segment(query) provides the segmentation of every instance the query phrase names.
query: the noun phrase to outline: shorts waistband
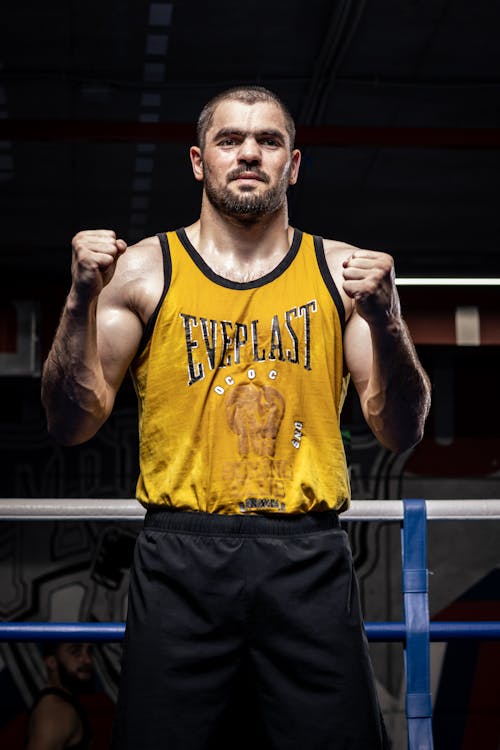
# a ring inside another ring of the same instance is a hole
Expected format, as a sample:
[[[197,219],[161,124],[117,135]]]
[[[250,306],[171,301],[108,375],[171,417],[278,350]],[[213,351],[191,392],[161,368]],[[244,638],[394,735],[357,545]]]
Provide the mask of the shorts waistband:
[[[266,515],[262,514],[248,515],[232,515],[210,513],[195,511],[182,511],[171,509],[156,509],[148,508],[145,518],[144,528],[151,529],[212,535],[261,536],[284,536],[301,535],[340,528],[340,524],[337,511],[314,512],[302,514],[286,514]]]

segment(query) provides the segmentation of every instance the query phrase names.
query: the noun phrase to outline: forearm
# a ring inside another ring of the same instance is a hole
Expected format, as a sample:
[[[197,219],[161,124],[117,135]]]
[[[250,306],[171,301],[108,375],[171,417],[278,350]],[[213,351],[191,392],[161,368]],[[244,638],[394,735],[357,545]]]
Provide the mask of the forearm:
[[[415,445],[422,439],[425,421],[430,407],[430,382],[421,365],[405,324],[400,317],[388,324],[383,326],[373,326],[370,330],[372,345],[372,366],[370,376],[362,398],[362,406],[365,418],[375,435],[384,446],[395,452],[401,452]]]
[[[49,432],[62,444],[77,444],[89,439],[94,435],[110,413],[111,408],[109,390],[105,380],[97,346],[96,315],[97,299],[83,302],[78,300],[73,290],[68,297],[53,344],[43,368],[42,379],[42,402],[46,412]]]

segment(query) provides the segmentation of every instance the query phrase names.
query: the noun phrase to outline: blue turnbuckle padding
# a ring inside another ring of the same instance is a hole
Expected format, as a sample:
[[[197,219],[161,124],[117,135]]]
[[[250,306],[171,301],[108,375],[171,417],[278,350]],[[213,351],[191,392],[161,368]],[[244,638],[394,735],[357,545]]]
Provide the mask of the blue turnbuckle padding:
[[[403,570],[402,577],[403,593],[428,593],[428,573],[426,569],[417,570]]]
[[[407,690],[406,701],[406,710],[408,730],[408,750],[433,750],[432,725],[432,706],[430,690],[430,639],[428,593],[428,575],[426,565],[426,537],[427,525],[425,501],[420,499],[403,499],[404,514],[402,529],[402,550],[403,568],[402,572],[404,607],[406,630],[405,661]]]
[[[432,716],[432,706],[430,693],[413,693],[408,695],[406,704],[407,714],[409,718],[426,718]]]

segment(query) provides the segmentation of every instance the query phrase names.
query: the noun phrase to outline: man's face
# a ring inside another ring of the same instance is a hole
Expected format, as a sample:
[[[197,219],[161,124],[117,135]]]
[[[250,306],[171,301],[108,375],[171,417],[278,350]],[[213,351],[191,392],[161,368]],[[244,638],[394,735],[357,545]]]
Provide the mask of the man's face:
[[[296,182],[301,155],[297,150],[291,151],[284,115],[279,106],[272,102],[260,102],[250,105],[238,101],[228,100],[220,103],[214,113],[213,121],[207,132],[203,152],[196,148],[191,149],[191,157],[196,178],[203,181],[205,193],[210,203],[223,214],[249,222],[257,221],[261,216],[273,213],[283,206],[288,186]]]
[[[81,692],[86,690],[90,686],[94,671],[92,649],[92,645],[88,643],[65,643],[60,645],[53,657],[55,661],[61,685],[72,692]]]

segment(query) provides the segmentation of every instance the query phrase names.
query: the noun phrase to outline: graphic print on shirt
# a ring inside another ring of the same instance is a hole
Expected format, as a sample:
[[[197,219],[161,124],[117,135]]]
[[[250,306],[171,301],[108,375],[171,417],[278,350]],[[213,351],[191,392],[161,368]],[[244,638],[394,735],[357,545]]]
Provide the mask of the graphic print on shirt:
[[[241,383],[232,390],[226,401],[226,413],[229,426],[238,436],[238,448],[240,456],[245,457],[251,454],[258,456],[274,456],[276,439],[285,409],[285,402],[283,396],[275,389],[269,386],[263,386],[252,383]]]
[[[311,315],[317,312],[318,308],[316,300],[311,301],[285,311],[282,315],[274,314],[268,324],[258,320],[253,320],[248,323],[223,320],[219,321],[180,312],[179,315],[183,323],[187,357],[188,385],[192,385],[205,378],[207,371],[230,366],[245,361],[251,362],[276,361],[287,362],[302,366],[307,370],[312,370],[311,355]],[[303,347],[299,346],[302,337]]]
[[[278,374],[285,378],[287,367],[294,365],[311,372],[313,365],[311,355],[311,316],[318,311],[317,300],[313,300],[275,315],[265,324],[257,319],[247,322],[217,321],[209,318],[180,313],[185,336],[188,385],[194,387],[212,371],[214,376],[210,397],[219,399],[218,409],[224,409],[225,420],[215,420],[221,429],[224,423],[233,435],[233,460],[225,459],[220,466],[228,495],[241,511],[268,509],[286,511],[285,497],[287,484],[292,475],[292,462],[289,456],[276,454],[276,447],[286,410],[286,399],[277,387]],[[295,418],[287,442],[295,449],[299,449],[303,424]]]
[[[227,425],[237,438],[237,456],[232,460],[225,460],[222,465],[223,477],[229,498],[237,504],[240,512],[265,509],[283,512],[287,509],[284,500],[286,493],[286,484],[292,475],[292,462],[276,454],[276,444],[286,410],[285,398],[275,387],[259,383],[252,380],[235,384],[233,378],[226,378],[226,388],[216,392],[223,403],[224,401]],[[276,380],[278,373],[274,369],[271,377]],[[250,369],[250,377],[254,376],[256,370]]]

